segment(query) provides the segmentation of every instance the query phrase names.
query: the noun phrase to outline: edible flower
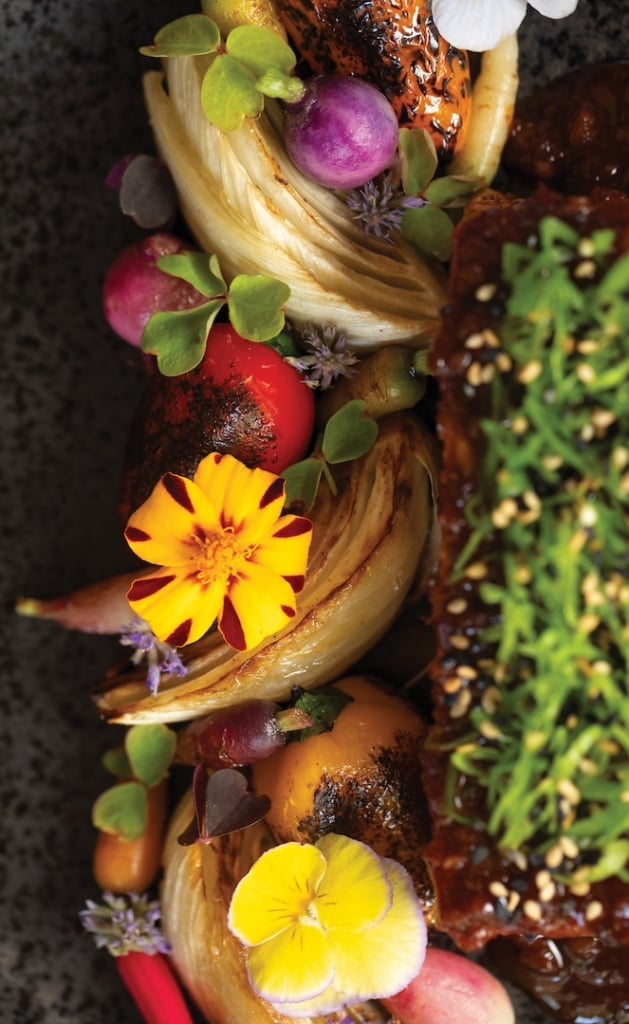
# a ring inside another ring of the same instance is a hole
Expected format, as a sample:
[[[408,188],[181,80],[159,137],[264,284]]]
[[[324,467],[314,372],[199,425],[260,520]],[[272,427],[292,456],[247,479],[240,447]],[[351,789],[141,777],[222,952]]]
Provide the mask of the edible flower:
[[[492,49],[503,40],[517,31],[526,14],[527,0],[433,0],[432,7],[433,20],[440,34],[454,47],[482,52]],[[529,0],[531,6],[541,15],[554,19],[561,19],[573,13],[579,0]]]
[[[181,678],[187,674],[187,670],[175,648],[170,645],[159,640],[152,631],[148,623],[137,617],[121,630],[120,641],[121,645],[135,648],[131,656],[131,663],[137,666],[145,659],[147,667],[147,677],[146,681],[149,692],[154,695],[158,690],[162,674],[177,676]]]
[[[158,482],[149,498],[132,514],[124,535],[135,554],[161,567],[133,582],[126,598],[135,613],[147,621],[158,639],[178,648],[201,637],[218,617],[218,627],[225,641],[237,650],[249,650],[290,622],[296,611],[296,595],[303,586],[313,525],[307,518],[281,514],[284,503],[284,481],[274,474],[258,468],[250,469],[232,456],[213,452],[201,461],[192,480],[169,472]]]
[[[345,335],[333,324],[326,324],[319,326],[309,323],[302,328],[300,340],[305,352],[299,356],[287,356],[286,361],[304,375],[308,386],[314,389],[328,390],[340,376],[350,377],[354,371],[359,360],[355,353],[348,349]]]
[[[365,844],[342,835],[328,834],[312,845],[290,842],[270,849],[257,860],[235,889],[228,913],[228,927],[247,948],[247,965],[252,988],[285,1016],[300,1017],[334,1012],[367,999],[388,997],[402,990],[417,974],[425,956],[426,930],[421,908],[408,872],[396,862],[379,856]]]

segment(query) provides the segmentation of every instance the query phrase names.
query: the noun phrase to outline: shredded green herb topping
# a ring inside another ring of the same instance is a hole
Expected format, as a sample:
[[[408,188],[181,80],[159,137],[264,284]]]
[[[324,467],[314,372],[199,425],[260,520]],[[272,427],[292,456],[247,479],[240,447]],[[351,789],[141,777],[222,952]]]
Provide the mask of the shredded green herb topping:
[[[579,877],[589,882],[616,875],[629,882],[629,577],[629,253],[613,261],[614,232],[601,229],[586,239],[555,217],[541,220],[535,246],[504,245],[501,277],[511,288],[499,336],[491,335],[493,373],[487,373],[487,362],[478,365],[479,381],[491,387],[492,416],[481,423],[488,447],[476,498],[466,512],[472,535],[454,570],[458,578],[473,564],[482,600],[497,611],[497,622],[483,636],[494,656],[492,697],[469,710],[472,730],[459,740],[451,764],[486,787],[490,830],[503,850],[549,852],[563,836],[575,841],[582,853]]]

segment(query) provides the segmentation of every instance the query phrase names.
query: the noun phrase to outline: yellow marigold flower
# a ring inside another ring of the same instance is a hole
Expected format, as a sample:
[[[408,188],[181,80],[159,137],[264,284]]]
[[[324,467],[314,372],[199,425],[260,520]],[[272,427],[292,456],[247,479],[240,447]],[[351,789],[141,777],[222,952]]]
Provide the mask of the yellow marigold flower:
[[[251,470],[232,456],[213,453],[202,460],[192,480],[170,473],[161,478],[146,502],[132,514],[124,535],[133,551],[147,561],[162,567],[133,582],[127,596],[131,608],[148,623],[158,639],[178,648],[194,641],[208,631],[215,619],[226,642],[238,650],[248,650],[283,628],[296,613],[296,595],[303,586],[313,525],[306,518],[281,514],[284,502],[284,481],[273,473],[257,468]]]
[[[386,998],[402,990],[419,972],[425,955],[426,929],[420,905],[408,872],[396,862],[379,856],[365,844],[341,835],[328,834],[314,845],[289,842],[265,852],[236,887],[229,909],[228,924],[233,934],[246,946],[249,977],[254,990],[285,1016],[300,1017],[329,1013],[367,999]]]

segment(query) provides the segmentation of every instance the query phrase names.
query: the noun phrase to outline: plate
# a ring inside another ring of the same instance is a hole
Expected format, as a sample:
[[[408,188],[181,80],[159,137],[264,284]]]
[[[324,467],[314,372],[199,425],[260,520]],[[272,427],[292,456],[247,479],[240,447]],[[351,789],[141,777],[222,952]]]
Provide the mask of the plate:
[[[59,0],[54,4],[5,0],[0,17],[0,37],[3,41],[4,117],[0,318],[4,353],[0,371],[1,473],[2,656],[1,717],[3,769],[0,775],[2,894],[1,960],[3,973],[2,1017],[6,1024],[112,1024],[138,1024],[140,1018],[118,979],[112,959],[95,949],[79,927],[77,915],[86,897],[95,896],[90,866],[93,838],[89,808],[109,779],[99,765],[99,753],[112,744],[112,733],[101,725],[89,699],[90,686],[121,653],[115,640],[67,633],[52,625],[15,617],[11,610],[17,594],[52,596],[126,568],[129,563],[116,512],[116,495],[127,429],[143,378],[127,349],[107,328],[100,311],[102,277],[117,251],[137,233],[117,211],[116,198],[103,184],[107,171],[124,153],[148,151],[151,144],[139,84],[147,62],[136,52],[171,17],[196,10],[196,4],[161,0],[103,4]],[[581,1],[577,14],[555,23],[530,12],[520,34],[522,91],[586,61],[621,59],[628,51],[629,23],[622,39],[616,0]],[[526,1000],[518,1000],[518,1024],[542,1024],[544,1019]]]

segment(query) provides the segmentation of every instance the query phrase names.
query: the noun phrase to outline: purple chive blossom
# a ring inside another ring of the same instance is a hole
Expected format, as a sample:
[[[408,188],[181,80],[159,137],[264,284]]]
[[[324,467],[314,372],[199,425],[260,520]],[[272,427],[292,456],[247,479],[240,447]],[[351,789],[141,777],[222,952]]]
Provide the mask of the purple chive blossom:
[[[135,648],[131,656],[131,660],[134,665],[139,665],[145,658],[147,666],[147,687],[150,693],[154,695],[158,690],[162,674],[174,675],[180,677],[184,677],[188,671],[175,648],[168,644],[159,640],[145,621],[138,617],[122,630],[120,640],[121,645]]]
[[[85,909],[79,912],[79,918],[85,930],[93,935],[97,948],[106,948],[114,956],[121,956],[131,952],[139,952],[151,955],[158,953],[169,953],[171,949],[159,926],[161,915],[159,900],[149,900],[146,894],[130,893],[123,895],[116,895],[110,892],[103,892],[103,903],[87,900]]]
[[[355,353],[348,349],[345,336],[332,324],[317,326],[307,323],[298,334],[299,344],[304,350],[302,355],[297,357],[287,357],[287,361],[304,375],[309,386],[323,390],[329,389],[339,376],[350,376],[359,360]]]
[[[362,227],[365,234],[371,234],[380,239],[391,242],[392,232],[400,230],[403,216],[406,209],[425,205],[426,201],[420,196],[406,196],[402,189],[394,186],[389,172],[380,179],[372,179],[359,189],[351,190],[346,199],[347,206],[354,215],[354,220]]]

